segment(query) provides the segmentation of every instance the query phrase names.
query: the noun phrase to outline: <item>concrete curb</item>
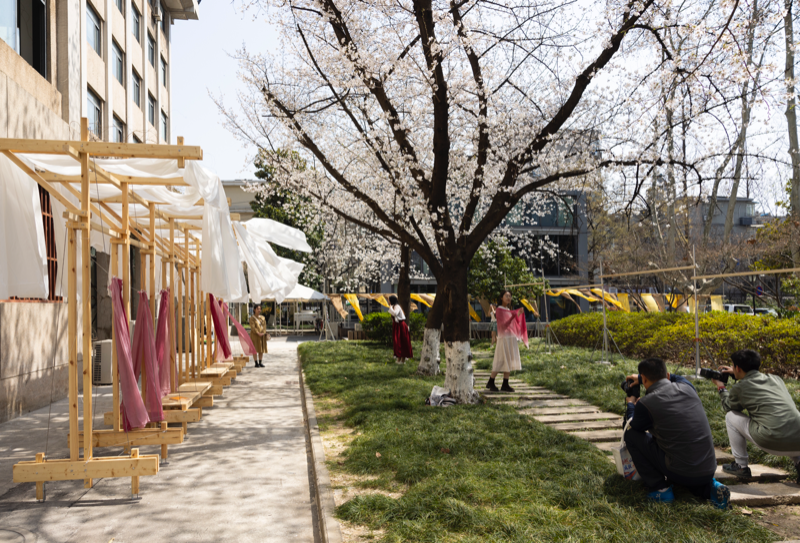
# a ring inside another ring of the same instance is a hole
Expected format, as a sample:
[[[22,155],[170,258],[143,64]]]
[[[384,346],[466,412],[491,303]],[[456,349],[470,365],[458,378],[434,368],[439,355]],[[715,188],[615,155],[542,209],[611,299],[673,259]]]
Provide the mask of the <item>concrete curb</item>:
[[[342,543],[343,539],[340,526],[334,516],[335,506],[329,475],[325,462],[325,455],[314,408],[313,398],[309,389],[304,385],[304,376],[301,366],[299,372],[301,395],[307,435],[310,444],[313,475],[316,487],[315,496],[315,502],[317,513],[319,535],[321,543]]]

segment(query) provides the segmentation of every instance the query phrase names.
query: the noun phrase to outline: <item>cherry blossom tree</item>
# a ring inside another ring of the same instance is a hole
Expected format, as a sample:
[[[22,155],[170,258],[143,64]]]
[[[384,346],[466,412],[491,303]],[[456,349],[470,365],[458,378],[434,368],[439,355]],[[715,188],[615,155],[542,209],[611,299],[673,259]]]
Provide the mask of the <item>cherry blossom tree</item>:
[[[426,331],[426,344],[441,323],[447,363],[446,385],[460,402],[476,402],[469,354],[468,267],[477,250],[517,204],[533,205],[546,197],[541,194],[608,167],[617,175],[649,165],[697,169],[689,160],[678,159],[640,136],[653,125],[630,120],[634,106],[650,111],[663,106],[660,95],[647,104],[637,103],[639,89],[662,75],[691,77],[716,48],[719,29],[700,26],[705,12],[699,6],[693,12],[697,45],[687,60],[674,56],[664,31],[671,23],[670,0],[611,0],[581,3],[541,0],[513,0],[501,3],[478,0],[400,0],[391,3],[378,0],[250,0],[250,8],[265,10],[282,35],[282,51],[270,56],[242,49],[237,56],[248,90],[240,95],[237,110],[220,103],[229,130],[263,150],[295,150],[309,166],[301,170],[293,166],[294,154],[269,153],[276,181],[375,236],[412,249],[427,262],[439,288]],[[661,59],[650,74],[635,68],[653,54]],[[717,12],[735,13],[738,2],[715,4]]]

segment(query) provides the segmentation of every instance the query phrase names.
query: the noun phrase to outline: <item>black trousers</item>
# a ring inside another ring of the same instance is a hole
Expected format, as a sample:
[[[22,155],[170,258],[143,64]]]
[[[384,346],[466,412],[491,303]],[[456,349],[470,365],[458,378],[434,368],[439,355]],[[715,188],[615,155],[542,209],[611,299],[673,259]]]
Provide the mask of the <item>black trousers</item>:
[[[659,448],[655,440],[650,432],[640,432],[629,430],[625,433],[625,442],[634,464],[646,487],[651,491],[662,489],[674,483],[687,487],[694,495],[702,499],[709,499],[713,488],[712,481],[714,477],[714,473],[703,476],[687,476],[674,473],[667,468],[664,451]]]

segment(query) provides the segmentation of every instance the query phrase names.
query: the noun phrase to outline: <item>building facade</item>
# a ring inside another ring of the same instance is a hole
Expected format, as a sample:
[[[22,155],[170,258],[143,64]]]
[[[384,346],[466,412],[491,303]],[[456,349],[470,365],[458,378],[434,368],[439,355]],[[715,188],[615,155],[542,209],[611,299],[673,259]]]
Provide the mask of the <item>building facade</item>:
[[[0,0],[0,138],[79,140],[81,117],[87,117],[92,138],[112,142],[169,143],[174,140],[171,133],[171,25],[177,20],[198,20],[198,0]],[[48,194],[40,189],[52,290],[47,300],[0,300],[0,423],[67,395],[67,305],[55,295],[55,278],[58,274]],[[94,340],[110,336],[110,306],[105,295],[108,254],[92,253]],[[138,266],[137,253],[131,259],[132,267]]]

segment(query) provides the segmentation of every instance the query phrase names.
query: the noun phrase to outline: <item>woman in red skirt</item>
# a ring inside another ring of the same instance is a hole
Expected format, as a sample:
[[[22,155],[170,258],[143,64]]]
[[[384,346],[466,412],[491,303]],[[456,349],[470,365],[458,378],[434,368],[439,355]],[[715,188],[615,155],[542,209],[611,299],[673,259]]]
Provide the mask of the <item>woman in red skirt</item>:
[[[409,330],[403,310],[399,305],[397,297],[393,295],[389,299],[390,305],[389,312],[392,316],[393,322],[392,327],[393,347],[395,360],[397,364],[405,364],[405,359],[414,357],[413,356]]]

